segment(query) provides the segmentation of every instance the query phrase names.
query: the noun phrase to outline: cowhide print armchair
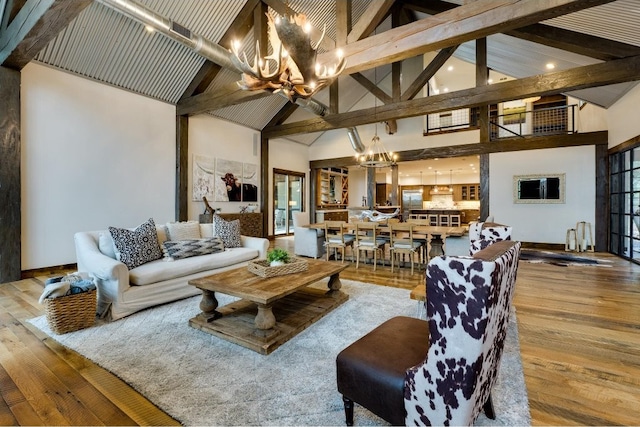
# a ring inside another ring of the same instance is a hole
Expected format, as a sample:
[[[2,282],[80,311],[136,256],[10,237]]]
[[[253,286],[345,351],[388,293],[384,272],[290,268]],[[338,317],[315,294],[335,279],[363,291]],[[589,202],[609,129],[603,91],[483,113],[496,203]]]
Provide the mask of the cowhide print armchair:
[[[471,425],[484,407],[487,417],[494,418],[491,396],[491,390],[496,380],[504,343],[516,276],[521,243],[513,241],[500,241],[469,257],[442,256],[433,258],[428,264],[426,275],[427,297],[427,320],[405,317],[393,317],[342,351],[337,357],[337,389],[343,396],[347,425],[353,425],[354,401],[394,425]]]
[[[482,222],[470,223],[469,229],[470,251],[470,256],[481,250],[498,241],[511,240],[512,227],[494,223]]]

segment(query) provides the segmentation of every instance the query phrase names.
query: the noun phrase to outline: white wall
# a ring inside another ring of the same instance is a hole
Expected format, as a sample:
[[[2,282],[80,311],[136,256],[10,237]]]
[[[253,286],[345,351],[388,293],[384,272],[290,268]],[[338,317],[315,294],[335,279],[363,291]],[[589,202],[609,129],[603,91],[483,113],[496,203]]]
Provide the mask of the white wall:
[[[194,154],[246,163],[251,163],[258,166],[258,176],[260,176],[260,145],[259,132],[230,122],[224,121],[206,114],[189,117],[189,142],[188,213],[188,219],[198,220],[198,216],[204,212],[205,207],[202,200],[193,200],[192,184],[193,158]],[[241,206],[245,206],[250,202],[220,202],[208,199],[209,204],[215,208],[220,208],[222,213],[238,213]],[[260,182],[258,182],[258,194],[265,190],[260,187]],[[260,195],[256,203],[260,203]]]
[[[513,226],[513,239],[528,242],[551,243],[564,244],[566,240],[566,229],[575,228],[577,221],[589,221],[595,237],[595,146],[584,146],[530,151],[490,154],[490,215],[494,215],[496,222]],[[565,204],[517,204],[513,202],[513,175],[540,174],[547,173],[566,173]]]
[[[21,90],[22,140],[22,270],[76,263],[73,234],[78,231],[104,229],[108,226],[133,227],[151,217],[159,223],[174,219],[175,168],[175,107],[121,90],[58,71],[32,62],[23,69]]]
[[[640,101],[640,84],[637,85],[622,98],[607,110],[608,115],[609,133],[609,148],[613,147],[640,135],[640,120],[638,120],[638,105]]]

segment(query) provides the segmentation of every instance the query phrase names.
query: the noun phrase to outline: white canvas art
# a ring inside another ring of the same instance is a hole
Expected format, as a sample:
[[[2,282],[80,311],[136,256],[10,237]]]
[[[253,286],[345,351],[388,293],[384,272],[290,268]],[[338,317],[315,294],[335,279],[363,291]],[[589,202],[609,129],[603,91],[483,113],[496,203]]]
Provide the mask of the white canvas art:
[[[192,188],[192,201],[201,201],[203,197],[207,197],[208,200],[213,200],[214,196],[214,181],[215,177],[214,172],[214,163],[215,159],[212,157],[195,154],[193,155],[192,174],[193,181]]]

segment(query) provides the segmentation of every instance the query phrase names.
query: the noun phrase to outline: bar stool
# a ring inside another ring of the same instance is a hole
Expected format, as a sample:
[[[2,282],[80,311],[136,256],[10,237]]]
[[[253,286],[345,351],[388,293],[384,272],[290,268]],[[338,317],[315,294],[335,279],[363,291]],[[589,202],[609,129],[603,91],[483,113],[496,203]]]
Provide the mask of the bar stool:
[[[428,214],[428,218],[427,219],[430,226],[437,226],[439,225],[438,216],[437,214]]]
[[[454,215],[450,215],[449,217],[450,223],[449,225],[452,227],[460,227],[461,225],[461,216],[458,214]]]
[[[446,227],[450,226],[449,215],[442,214],[440,215],[439,216],[439,226],[442,226]]]
[[[417,219],[423,220],[427,220],[428,219],[428,215],[426,214],[419,214]]]
[[[576,244],[576,251],[581,252],[587,251],[594,252],[594,248],[591,224],[590,222],[581,221],[576,224],[575,232]]]
[[[411,219],[418,219],[418,215],[416,214],[410,214],[408,218]]]

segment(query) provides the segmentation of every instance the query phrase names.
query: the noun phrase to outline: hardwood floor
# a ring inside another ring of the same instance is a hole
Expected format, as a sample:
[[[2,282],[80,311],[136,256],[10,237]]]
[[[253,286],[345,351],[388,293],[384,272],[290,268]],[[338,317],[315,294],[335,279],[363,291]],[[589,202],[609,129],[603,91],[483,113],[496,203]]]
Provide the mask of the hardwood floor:
[[[520,263],[515,296],[521,351],[533,425],[594,425],[637,424],[640,419],[640,266],[603,253],[585,255],[612,260],[613,267],[564,267],[547,264]],[[179,425],[175,421],[113,375],[79,355],[61,346],[25,321],[43,313],[38,301],[45,276],[0,285],[0,425]],[[389,267],[380,267],[374,272],[371,265],[361,265],[358,270],[352,263],[340,277],[410,290],[423,280],[424,271],[417,271],[411,277],[408,267],[391,275]],[[293,251],[293,240],[276,239],[275,245]]]

